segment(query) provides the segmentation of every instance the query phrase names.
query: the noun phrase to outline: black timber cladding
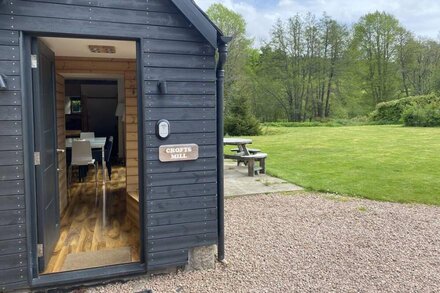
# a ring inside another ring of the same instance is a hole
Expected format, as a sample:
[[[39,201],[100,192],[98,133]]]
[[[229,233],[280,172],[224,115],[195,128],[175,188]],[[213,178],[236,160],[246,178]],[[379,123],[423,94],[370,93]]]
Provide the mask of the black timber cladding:
[[[20,74],[20,48],[19,39],[20,31],[48,34],[70,34],[75,37],[83,35],[106,37],[110,39],[141,39],[143,75],[142,85],[144,89],[143,103],[144,123],[144,168],[145,204],[147,237],[146,250],[148,269],[158,269],[186,263],[188,250],[193,247],[217,243],[217,209],[216,130],[216,97],[215,50],[212,37],[209,41],[184,17],[170,0],[26,0],[0,1],[0,74],[7,74],[8,90],[0,93],[0,291],[27,286],[28,282],[26,253],[25,208],[25,183],[32,179],[24,177],[22,108],[23,100],[30,98],[23,96]],[[158,159],[158,147],[161,143],[155,136],[155,122],[159,119],[168,119],[172,126],[172,135],[166,143],[198,143],[200,147],[200,160],[192,162],[160,163]],[[166,80],[168,84],[168,95],[158,93],[157,80]]]

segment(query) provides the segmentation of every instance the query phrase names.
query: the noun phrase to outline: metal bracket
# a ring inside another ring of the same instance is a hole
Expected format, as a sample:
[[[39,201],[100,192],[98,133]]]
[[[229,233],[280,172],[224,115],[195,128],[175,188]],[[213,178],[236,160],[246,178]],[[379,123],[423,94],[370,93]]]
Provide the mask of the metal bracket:
[[[31,68],[35,69],[38,68],[38,62],[37,55],[31,55]]]
[[[39,166],[41,163],[40,152],[35,152],[34,155],[34,164],[35,166]]]
[[[42,244],[37,244],[37,257],[43,257],[44,255],[44,245]]]

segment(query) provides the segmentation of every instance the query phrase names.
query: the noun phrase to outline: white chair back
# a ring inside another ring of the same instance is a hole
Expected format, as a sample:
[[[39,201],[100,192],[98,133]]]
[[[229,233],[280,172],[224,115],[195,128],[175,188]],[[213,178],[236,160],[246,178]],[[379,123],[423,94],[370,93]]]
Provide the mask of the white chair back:
[[[81,132],[80,135],[80,139],[94,139],[95,137],[95,133],[93,132]]]
[[[74,140],[72,143],[72,165],[86,165],[90,164],[93,160],[92,153],[91,145],[90,141],[84,140]]]

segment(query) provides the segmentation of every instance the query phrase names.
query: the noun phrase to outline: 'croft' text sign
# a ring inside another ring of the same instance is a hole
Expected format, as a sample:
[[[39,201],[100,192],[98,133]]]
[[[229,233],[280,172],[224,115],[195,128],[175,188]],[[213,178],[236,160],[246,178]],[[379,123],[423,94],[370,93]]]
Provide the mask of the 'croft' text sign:
[[[179,145],[166,145],[160,146],[159,151],[159,161],[163,162],[188,161],[197,160],[199,156],[199,149],[198,145],[194,144],[183,144]]]

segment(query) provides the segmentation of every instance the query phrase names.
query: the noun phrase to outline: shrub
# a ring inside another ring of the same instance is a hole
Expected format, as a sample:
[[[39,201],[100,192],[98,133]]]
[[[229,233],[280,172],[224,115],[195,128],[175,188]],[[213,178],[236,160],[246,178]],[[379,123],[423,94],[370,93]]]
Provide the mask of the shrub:
[[[350,119],[335,119],[315,121],[297,122],[268,122],[263,124],[264,126],[273,127],[331,127],[352,126],[356,126],[369,125],[374,124],[366,117],[361,116]]]
[[[240,97],[234,98],[231,101],[229,113],[225,116],[225,133],[232,136],[253,136],[261,134],[261,129],[259,121],[255,117],[251,112],[250,106],[249,102],[246,97]]]
[[[427,127],[431,127],[440,126],[440,102],[433,102],[433,103],[422,105],[416,103],[406,108],[403,114],[403,121],[406,126]]]
[[[416,105],[423,106],[431,104],[440,102],[440,97],[433,94],[431,95],[421,96],[417,96],[405,98],[394,100],[387,102],[379,103],[376,107],[375,111],[370,114],[370,119],[380,124],[400,124],[404,121],[402,119],[403,114],[406,110],[406,108],[412,106]]]

